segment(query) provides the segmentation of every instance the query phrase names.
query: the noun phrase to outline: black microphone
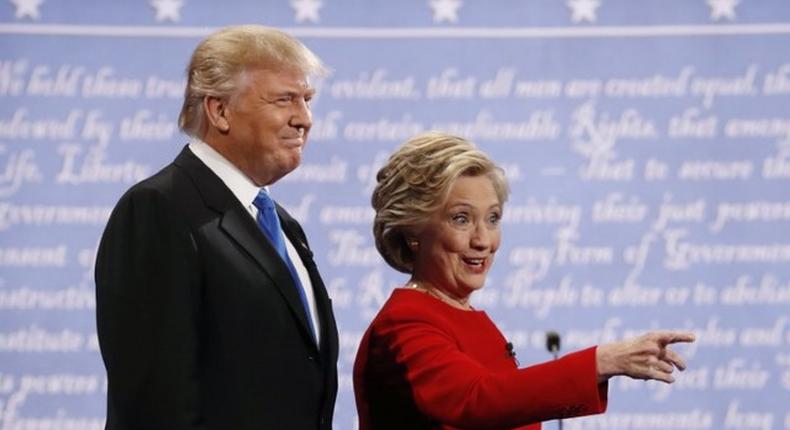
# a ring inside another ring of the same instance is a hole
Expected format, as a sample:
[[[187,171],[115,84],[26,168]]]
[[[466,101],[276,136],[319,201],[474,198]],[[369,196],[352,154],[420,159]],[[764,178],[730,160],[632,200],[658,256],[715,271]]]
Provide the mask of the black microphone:
[[[548,351],[552,353],[555,359],[557,359],[560,348],[561,341],[560,340],[560,336],[557,332],[553,331],[546,332],[546,347]]]
[[[558,359],[559,350],[561,345],[560,336],[557,332],[553,331],[548,331],[546,334],[546,347],[549,352],[553,354],[554,360]],[[558,429],[561,430],[563,429],[563,422],[561,418],[557,420],[558,422]]]
[[[516,359],[516,353],[514,349],[514,344],[513,346],[512,342],[508,342],[505,344],[505,348],[508,356],[513,358],[518,368],[519,364],[517,357]]]

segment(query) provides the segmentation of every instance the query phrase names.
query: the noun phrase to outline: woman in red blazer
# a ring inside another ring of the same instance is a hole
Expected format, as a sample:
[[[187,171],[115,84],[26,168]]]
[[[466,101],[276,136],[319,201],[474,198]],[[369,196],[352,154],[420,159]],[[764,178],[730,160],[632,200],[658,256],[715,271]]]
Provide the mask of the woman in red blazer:
[[[378,174],[372,201],[375,210],[374,233],[378,250],[391,267],[411,275],[410,281],[392,294],[363,336],[354,366],[354,387],[361,429],[538,429],[544,420],[600,413],[606,410],[608,379],[616,375],[672,383],[672,370],[686,368],[682,358],[666,346],[673,343],[694,341],[694,335],[686,332],[653,332],[634,339],[593,347],[567,355],[558,360],[519,369],[507,341],[485,313],[470,306],[470,295],[483,286],[501,239],[499,223],[508,190],[502,171],[485,155],[464,139],[439,133],[417,135],[396,151]]]

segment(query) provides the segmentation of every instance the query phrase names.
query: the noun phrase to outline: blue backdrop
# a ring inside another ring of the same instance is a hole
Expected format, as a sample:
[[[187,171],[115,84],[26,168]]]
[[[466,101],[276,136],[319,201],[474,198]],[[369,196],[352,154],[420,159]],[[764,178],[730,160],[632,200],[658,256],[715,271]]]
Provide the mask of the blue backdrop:
[[[97,242],[112,208],[124,190],[169,162],[187,141],[175,125],[182,98],[185,65],[196,43],[212,30],[229,24],[256,23],[281,27],[302,39],[333,69],[314,104],[314,126],[303,166],[272,188],[273,194],[304,224],[334,303],[341,335],[340,384],[335,427],[341,430],[356,428],[350,370],[360,336],[390,290],[406,279],[383,264],[372,243],[369,198],[376,170],[390,151],[418,130],[439,129],[469,137],[506,168],[513,194],[505,210],[503,245],[485,288],[473,300],[490,314],[514,344],[522,365],[551,359],[543,344],[547,329],[561,333],[563,352],[660,328],[695,330],[700,341],[682,350],[691,366],[672,386],[616,378],[610,388],[610,409],[605,415],[567,421],[565,429],[790,429],[790,20],[790,2],[783,0],[659,0],[385,1],[315,0],[214,2],[203,0],[98,1],[10,0],[0,4],[0,429],[102,429],[106,382],[96,343],[92,270]]]

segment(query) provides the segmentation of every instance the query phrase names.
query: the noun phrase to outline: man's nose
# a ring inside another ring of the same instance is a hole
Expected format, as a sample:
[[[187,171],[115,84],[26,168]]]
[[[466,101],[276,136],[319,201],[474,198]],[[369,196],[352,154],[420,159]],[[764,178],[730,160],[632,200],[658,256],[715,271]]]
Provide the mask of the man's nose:
[[[296,128],[301,128],[307,130],[312,126],[312,115],[307,101],[303,99],[299,99],[295,101],[289,125]]]

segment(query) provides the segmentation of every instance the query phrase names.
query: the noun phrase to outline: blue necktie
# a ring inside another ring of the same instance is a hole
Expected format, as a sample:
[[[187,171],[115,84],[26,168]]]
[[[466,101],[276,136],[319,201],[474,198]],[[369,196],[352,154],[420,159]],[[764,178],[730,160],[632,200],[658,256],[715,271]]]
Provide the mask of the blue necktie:
[[[315,340],[315,334],[313,331],[312,319],[305,293],[299,277],[293,264],[287,253],[284,235],[281,228],[280,221],[274,203],[265,189],[261,189],[253,202],[254,205],[258,210],[257,222],[288,268],[295,285],[304,308],[308,323],[311,332]]]

